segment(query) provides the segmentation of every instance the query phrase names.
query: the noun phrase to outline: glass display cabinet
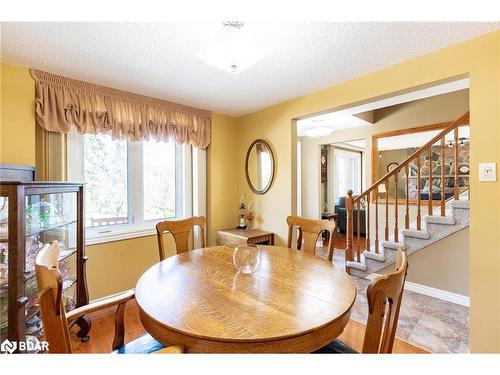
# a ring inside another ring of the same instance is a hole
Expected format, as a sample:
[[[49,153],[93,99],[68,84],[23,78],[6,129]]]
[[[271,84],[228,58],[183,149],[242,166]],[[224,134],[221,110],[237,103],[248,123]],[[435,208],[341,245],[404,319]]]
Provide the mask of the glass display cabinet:
[[[12,341],[24,341],[34,338],[43,339],[43,328],[39,311],[37,284],[34,263],[37,252],[44,245],[56,240],[62,245],[59,259],[59,268],[63,278],[63,300],[67,311],[89,303],[85,274],[85,264],[86,260],[84,242],[83,197],[83,185],[78,183],[60,182],[9,182],[1,181],[0,186],[0,342],[7,338]],[[90,320],[86,316],[75,322],[80,328],[77,334],[84,341],[88,338],[87,334],[90,329]]]

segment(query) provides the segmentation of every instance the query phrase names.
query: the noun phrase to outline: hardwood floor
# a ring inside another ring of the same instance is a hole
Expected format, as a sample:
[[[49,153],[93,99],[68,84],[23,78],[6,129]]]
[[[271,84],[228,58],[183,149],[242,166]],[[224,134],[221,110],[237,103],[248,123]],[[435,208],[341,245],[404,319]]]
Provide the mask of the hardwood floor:
[[[336,251],[345,251],[346,245],[346,238],[345,234],[339,233],[335,233],[334,252],[334,259]],[[328,251],[327,246],[316,247],[316,254],[325,258],[326,258]],[[360,251],[363,252],[366,248],[366,238],[361,236],[360,241]],[[353,250],[357,250],[357,236],[353,240]],[[373,245],[373,240],[372,243]]]
[[[73,351],[75,353],[110,353],[112,350],[112,346],[114,334],[114,319],[116,308],[112,307],[95,314],[90,315],[92,323],[90,334],[90,340],[84,343],[75,335],[78,330],[77,326],[72,327],[70,332]],[[125,311],[125,344],[146,333],[140,321],[137,306],[134,300],[127,303]]]
[[[114,334],[114,309],[109,309],[92,316],[92,328],[90,332],[90,340],[84,344],[76,337],[77,327],[73,327],[71,331],[71,338],[74,353],[110,353]],[[129,342],[138,337],[146,333],[140,322],[137,306],[134,302],[130,302],[127,306],[125,314],[125,342]],[[365,325],[359,323],[351,320],[346,327],[339,339],[359,352],[362,348],[365,329]],[[422,353],[426,352],[401,340],[396,339],[393,352],[407,354]]]
[[[341,249],[345,250],[346,246],[346,235],[341,233],[335,233],[335,237],[334,248],[337,249]],[[360,237],[360,250],[362,251],[366,250],[366,238],[364,237]],[[353,238],[352,242],[353,249],[357,249],[357,238],[356,234]],[[373,246],[373,238],[371,242]]]

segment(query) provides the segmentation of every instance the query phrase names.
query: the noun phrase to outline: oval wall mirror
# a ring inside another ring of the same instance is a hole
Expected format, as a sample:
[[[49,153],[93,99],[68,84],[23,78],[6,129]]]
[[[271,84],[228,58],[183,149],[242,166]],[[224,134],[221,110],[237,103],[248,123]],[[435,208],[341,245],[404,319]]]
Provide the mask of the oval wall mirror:
[[[245,170],[247,181],[252,191],[258,194],[263,194],[268,191],[273,181],[274,175],[274,165],[275,163],[273,154],[270,145],[265,141],[257,138],[250,146],[247,152],[245,163]]]

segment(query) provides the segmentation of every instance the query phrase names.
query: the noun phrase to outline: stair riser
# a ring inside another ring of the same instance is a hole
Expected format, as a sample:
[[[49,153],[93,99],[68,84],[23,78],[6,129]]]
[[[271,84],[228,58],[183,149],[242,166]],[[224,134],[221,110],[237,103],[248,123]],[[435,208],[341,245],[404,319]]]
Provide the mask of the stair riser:
[[[452,201],[447,205],[453,209],[470,209],[470,201],[460,200],[458,201]]]
[[[396,257],[395,256],[395,252],[393,256],[386,256],[386,261],[384,262],[380,262],[375,260],[369,259],[365,259],[365,261],[367,268],[365,272],[364,271],[365,276],[375,272],[386,267],[395,262]]]

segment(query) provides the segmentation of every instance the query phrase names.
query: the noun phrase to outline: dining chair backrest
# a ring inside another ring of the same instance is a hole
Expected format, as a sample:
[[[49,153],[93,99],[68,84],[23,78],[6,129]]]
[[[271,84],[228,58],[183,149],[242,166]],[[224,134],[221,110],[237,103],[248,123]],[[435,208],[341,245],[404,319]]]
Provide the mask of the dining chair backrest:
[[[205,247],[205,237],[206,217],[201,216],[178,220],[171,220],[159,222],[156,226],[160,260],[164,260],[165,256],[164,233],[169,231],[172,235],[176,246],[176,253],[178,254],[186,252],[189,250],[189,236],[194,227],[198,226],[200,227],[201,247]]]
[[[50,245],[44,245],[39,251],[35,259],[35,268],[39,294],[39,306],[44,329],[45,340],[49,343],[49,349],[51,353],[71,353],[72,349],[62,294],[63,283],[62,276],[58,268],[58,261],[60,249],[60,245],[57,241],[53,241]]]
[[[336,226],[334,221],[322,220],[317,220],[294,216],[288,216],[286,220],[288,225],[288,242],[287,247],[292,249],[292,242],[294,230],[298,230],[297,245],[297,249],[314,255],[316,250],[316,245],[318,238],[324,230],[329,231],[328,256],[328,260],[333,260],[334,238],[335,230]]]
[[[367,289],[367,295],[369,311],[362,353],[392,353],[395,336],[403,292],[404,285],[407,273],[408,263],[406,252],[399,249],[396,255],[396,271],[387,275],[375,278],[370,284]]]

